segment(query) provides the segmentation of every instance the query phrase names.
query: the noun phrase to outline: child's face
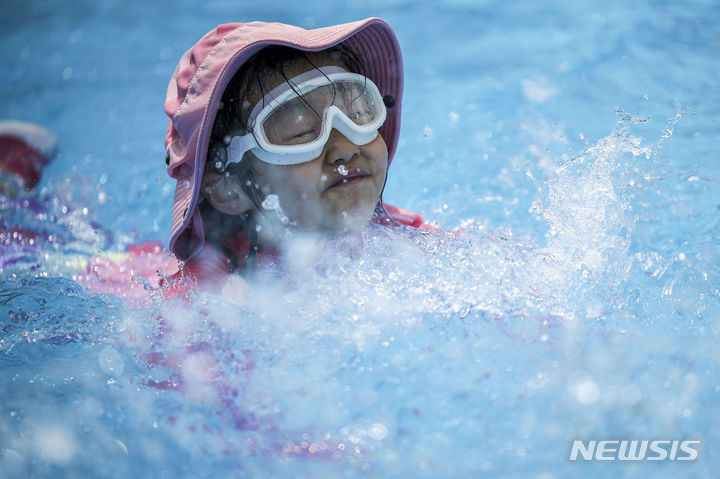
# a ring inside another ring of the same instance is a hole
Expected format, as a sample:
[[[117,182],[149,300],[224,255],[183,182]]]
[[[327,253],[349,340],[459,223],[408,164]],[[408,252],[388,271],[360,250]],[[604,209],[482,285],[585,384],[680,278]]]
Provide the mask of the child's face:
[[[386,145],[380,134],[371,142],[361,146],[355,145],[334,128],[320,156],[311,161],[295,165],[272,165],[264,162],[251,155],[251,164],[256,173],[259,186],[265,195],[274,194],[278,196],[283,212],[296,227],[308,231],[331,231],[358,230],[364,227],[370,219],[383,188],[386,176],[388,155]],[[317,67],[335,65],[347,68],[344,64],[326,52],[308,53],[309,60]],[[285,67],[285,76],[291,78],[315,67],[303,59],[296,63]],[[268,91],[286,80],[279,74],[273,73],[263,77],[263,91]],[[256,85],[248,93],[245,104],[251,107],[263,97]]]

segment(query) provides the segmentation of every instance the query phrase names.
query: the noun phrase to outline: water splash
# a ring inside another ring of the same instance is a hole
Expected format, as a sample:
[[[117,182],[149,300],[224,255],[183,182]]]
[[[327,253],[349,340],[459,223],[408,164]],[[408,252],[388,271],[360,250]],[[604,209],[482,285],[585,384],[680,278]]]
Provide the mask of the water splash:
[[[249,476],[340,475],[347,477],[458,477],[474,475],[521,477],[529,469],[568,478],[577,472],[566,460],[571,440],[586,437],[700,437],[708,444],[720,438],[705,419],[718,413],[713,385],[720,381],[714,347],[719,332],[712,322],[687,323],[667,302],[688,294],[689,280],[664,281],[700,272],[695,250],[685,248],[682,257],[640,248],[632,235],[647,213],[641,206],[655,181],[655,152],[622,126],[538,182],[539,197],[533,209],[547,221],[549,234],[543,242],[469,222],[462,230],[450,233],[376,227],[343,239],[295,235],[288,239],[286,262],[263,269],[252,283],[236,276],[222,295],[194,294],[188,303],[157,300],[153,307],[135,310],[77,289],[69,295],[55,278],[6,288],[2,304],[16,315],[3,316],[3,371],[0,383],[4,409],[16,412],[0,419],[0,426],[13,440],[3,461],[41,474],[58,462],[101,472],[97,448],[106,447],[114,468],[124,474],[158,473],[183,474],[211,470],[219,475],[241,472]],[[75,447],[65,450],[50,447],[49,462],[31,463],[39,446],[30,439],[46,429]],[[67,371],[82,379],[79,408],[62,399],[80,388],[76,379],[68,380]],[[593,477],[618,476],[619,469],[587,466]],[[25,401],[31,393],[44,398],[45,410]],[[693,471],[703,473],[710,463],[695,463]],[[70,322],[60,311],[78,311]],[[57,291],[44,306],[39,299]],[[64,366],[59,370],[48,366],[53,360]],[[64,414],[68,421],[49,421]]]
[[[261,204],[263,209],[274,213],[276,219],[280,221],[284,225],[288,225],[290,221],[284,212],[281,206],[278,196],[274,194],[268,194]]]

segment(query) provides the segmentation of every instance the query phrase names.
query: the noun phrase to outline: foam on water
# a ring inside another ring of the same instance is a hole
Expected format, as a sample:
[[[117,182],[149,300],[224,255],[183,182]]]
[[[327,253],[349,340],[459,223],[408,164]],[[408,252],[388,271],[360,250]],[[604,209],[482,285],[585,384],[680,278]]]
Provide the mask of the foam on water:
[[[582,475],[597,477],[648,475],[668,477],[709,474],[718,456],[710,446],[720,438],[710,418],[718,417],[718,357],[713,351],[717,338],[718,292],[705,278],[718,276],[718,249],[710,229],[680,252],[660,242],[653,248],[642,223],[672,221],[673,213],[659,210],[645,200],[662,181],[660,148],[632,134],[639,121],[623,116],[616,131],[558,167],[527,170],[539,192],[532,209],[547,222],[546,238],[516,236],[509,227],[494,229],[469,221],[457,232],[419,232],[412,229],[375,227],[343,241],[293,235],[288,241],[286,262],[263,269],[253,283],[234,277],[221,296],[198,294],[189,303],[159,302],[146,309],[132,309],[114,297],[93,295],[68,279],[37,278],[25,269],[7,270],[0,294],[0,370],[2,475],[116,477],[139,476],[346,477],[522,477],[574,477],[579,465],[566,461],[572,439],[660,438],[703,440],[702,461],[680,466],[582,464]],[[40,268],[51,272],[59,263],[51,261]]]

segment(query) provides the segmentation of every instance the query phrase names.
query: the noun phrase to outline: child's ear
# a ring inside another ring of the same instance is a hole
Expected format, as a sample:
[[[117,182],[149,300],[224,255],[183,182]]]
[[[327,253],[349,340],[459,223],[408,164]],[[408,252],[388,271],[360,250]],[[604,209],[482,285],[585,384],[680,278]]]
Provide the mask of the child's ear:
[[[254,205],[245,192],[237,176],[220,173],[208,172],[204,174],[201,185],[201,191],[215,209],[223,213],[231,215],[238,215],[253,209]]]

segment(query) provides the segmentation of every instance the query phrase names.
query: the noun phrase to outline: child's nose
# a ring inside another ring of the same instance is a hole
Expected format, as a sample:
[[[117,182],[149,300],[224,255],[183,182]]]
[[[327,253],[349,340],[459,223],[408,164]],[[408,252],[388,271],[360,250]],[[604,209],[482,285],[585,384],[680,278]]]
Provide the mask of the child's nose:
[[[346,138],[344,135],[335,129],[332,129],[331,133],[325,147],[325,159],[329,164],[343,163],[347,163],[354,159],[360,152],[359,147]]]

